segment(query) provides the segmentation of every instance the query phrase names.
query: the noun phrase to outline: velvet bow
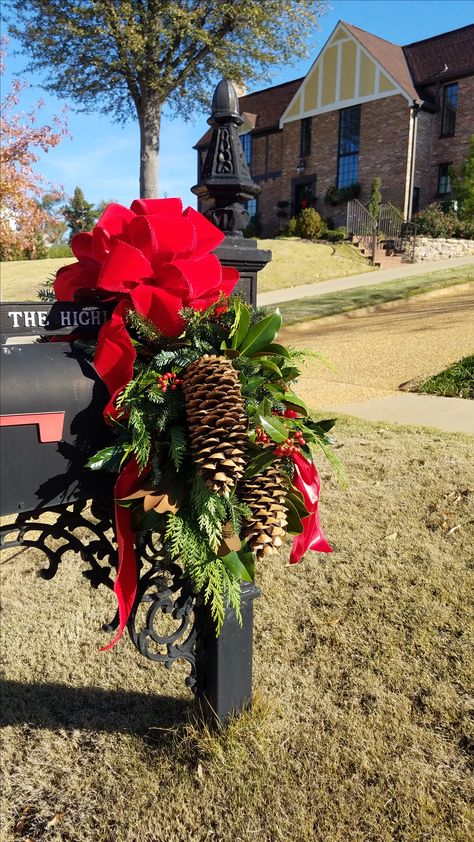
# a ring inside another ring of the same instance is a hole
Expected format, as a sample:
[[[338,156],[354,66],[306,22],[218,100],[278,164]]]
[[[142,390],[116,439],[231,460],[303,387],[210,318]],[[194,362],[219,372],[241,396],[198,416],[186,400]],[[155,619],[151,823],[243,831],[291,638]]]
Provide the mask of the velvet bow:
[[[298,563],[308,549],[320,552],[332,552],[333,550],[325,538],[321,528],[318,509],[320,488],[320,478],[314,463],[308,460],[301,452],[297,451],[291,455],[294,465],[294,475],[292,483],[295,488],[302,493],[309,515],[302,519],[303,532],[294,537],[290,558],[290,564]]]

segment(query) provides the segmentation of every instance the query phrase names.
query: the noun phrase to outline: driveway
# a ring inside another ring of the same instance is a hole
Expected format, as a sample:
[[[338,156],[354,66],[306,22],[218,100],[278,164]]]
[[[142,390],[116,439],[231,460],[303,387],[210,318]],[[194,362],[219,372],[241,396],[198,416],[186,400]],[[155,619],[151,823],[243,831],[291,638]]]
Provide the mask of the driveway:
[[[291,346],[319,351],[336,367],[334,372],[322,365],[311,359],[304,368],[296,391],[314,408],[337,407],[343,412],[343,405],[397,394],[400,384],[413,379],[428,377],[474,351],[474,282],[464,285],[438,290],[408,299],[283,328],[280,334],[281,341]]]

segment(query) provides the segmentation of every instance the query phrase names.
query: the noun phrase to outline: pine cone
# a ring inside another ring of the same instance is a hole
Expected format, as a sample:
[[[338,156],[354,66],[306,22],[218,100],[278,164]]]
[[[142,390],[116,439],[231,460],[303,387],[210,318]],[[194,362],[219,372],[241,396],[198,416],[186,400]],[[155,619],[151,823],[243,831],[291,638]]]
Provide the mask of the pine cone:
[[[247,441],[246,433],[247,421],[238,375],[231,362],[224,357],[205,355],[188,366],[183,377],[183,388],[191,445],[197,466],[204,478],[207,486],[211,491],[226,495],[229,491],[243,475],[245,467],[245,456]]]
[[[286,489],[285,482],[278,467],[278,463],[274,463],[265,469],[263,473],[241,482],[238,489],[239,499],[248,505],[252,513],[252,517],[244,523],[241,532],[242,539],[246,541],[258,560],[271,553],[281,546],[286,533],[287,517],[285,504],[286,496]]]

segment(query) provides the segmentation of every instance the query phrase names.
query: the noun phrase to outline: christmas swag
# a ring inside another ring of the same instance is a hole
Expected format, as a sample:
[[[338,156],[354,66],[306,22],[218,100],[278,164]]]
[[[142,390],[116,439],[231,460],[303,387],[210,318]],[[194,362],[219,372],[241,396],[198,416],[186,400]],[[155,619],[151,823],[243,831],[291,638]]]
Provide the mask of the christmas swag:
[[[254,579],[254,564],[282,545],[286,534],[294,535],[289,563],[297,563],[308,549],[324,552],[332,551],[320,528],[318,512],[320,480],[310,452],[315,447],[330,455],[328,433],[333,421],[312,421],[303,401],[293,393],[300,354],[275,342],[282,321],[278,310],[269,316],[255,311],[232,292],[239,277],[237,270],[223,268],[212,251],[221,243],[224,234],[191,207],[183,212],[179,199],[137,200],[129,208],[110,204],[92,232],[75,235],[71,245],[78,262],[62,268],[54,281],[57,300],[117,301],[111,319],[100,329],[93,360],[111,395],[104,415],[116,434],[115,442],[89,459],[89,468],[115,470],[116,525],[119,560],[115,589],[119,607],[119,630],[108,649],[118,641],[126,624],[136,596],[137,578],[134,539],[137,532],[158,531],[165,561],[179,561],[210,608],[219,633],[228,603],[239,617],[240,582]]]

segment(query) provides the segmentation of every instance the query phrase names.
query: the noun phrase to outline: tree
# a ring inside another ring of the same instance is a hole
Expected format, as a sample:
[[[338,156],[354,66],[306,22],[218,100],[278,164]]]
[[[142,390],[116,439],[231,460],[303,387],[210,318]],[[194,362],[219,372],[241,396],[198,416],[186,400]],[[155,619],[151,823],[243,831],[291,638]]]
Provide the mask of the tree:
[[[374,218],[378,220],[379,217],[380,205],[382,201],[381,186],[381,179],[379,176],[375,176],[372,182],[371,187],[369,200],[367,208]]]
[[[2,210],[0,216],[0,259],[7,260],[44,256],[44,228],[53,220],[50,210],[42,205],[46,187],[44,180],[33,168],[39,156],[39,150],[46,152],[57,145],[66,131],[65,118],[55,118],[54,126],[38,125],[38,113],[42,105],[39,101],[27,114],[18,110],[21,92],[28,86],[25,81],[15,80],[11,89],[1,100],[1,122],[2,144],[0,150],[0,201]],[[0,73],[4,73],[5,41],[1,52]]]
[[[62,213],[66,221],[69,228],[69,243],[76,233],[92,230],[99,215],[93,204],[86,201],[83,192],[80,187],[76,187],[72,198],[70,198],[69,203],[62,208]]]
[[[82,111],[97,109],[123,122],[133,114],[137,116],[140,132],[140,197],[157,196],[157,176],[160,124],[163,106],[167,102],[174,113],[187,117],[199,106],[205,106],[219,75],[239,83],[265,77],[265,69],[274,64],[292,62],[306,53],[304,43],[323,9],[323,0],[204,0],[80,0],[6,0],[13,13],[10,29],[30,57],[29,69],[47,71],[46,89],[77,103]]]
[[[461,165],[459,177],[455,171],[452,167],[450,173],[452,185],[453,193],[458,205],[457,212],[460,219],[474,223],[474,133],[470,140],[470,144],[468,156]]]

